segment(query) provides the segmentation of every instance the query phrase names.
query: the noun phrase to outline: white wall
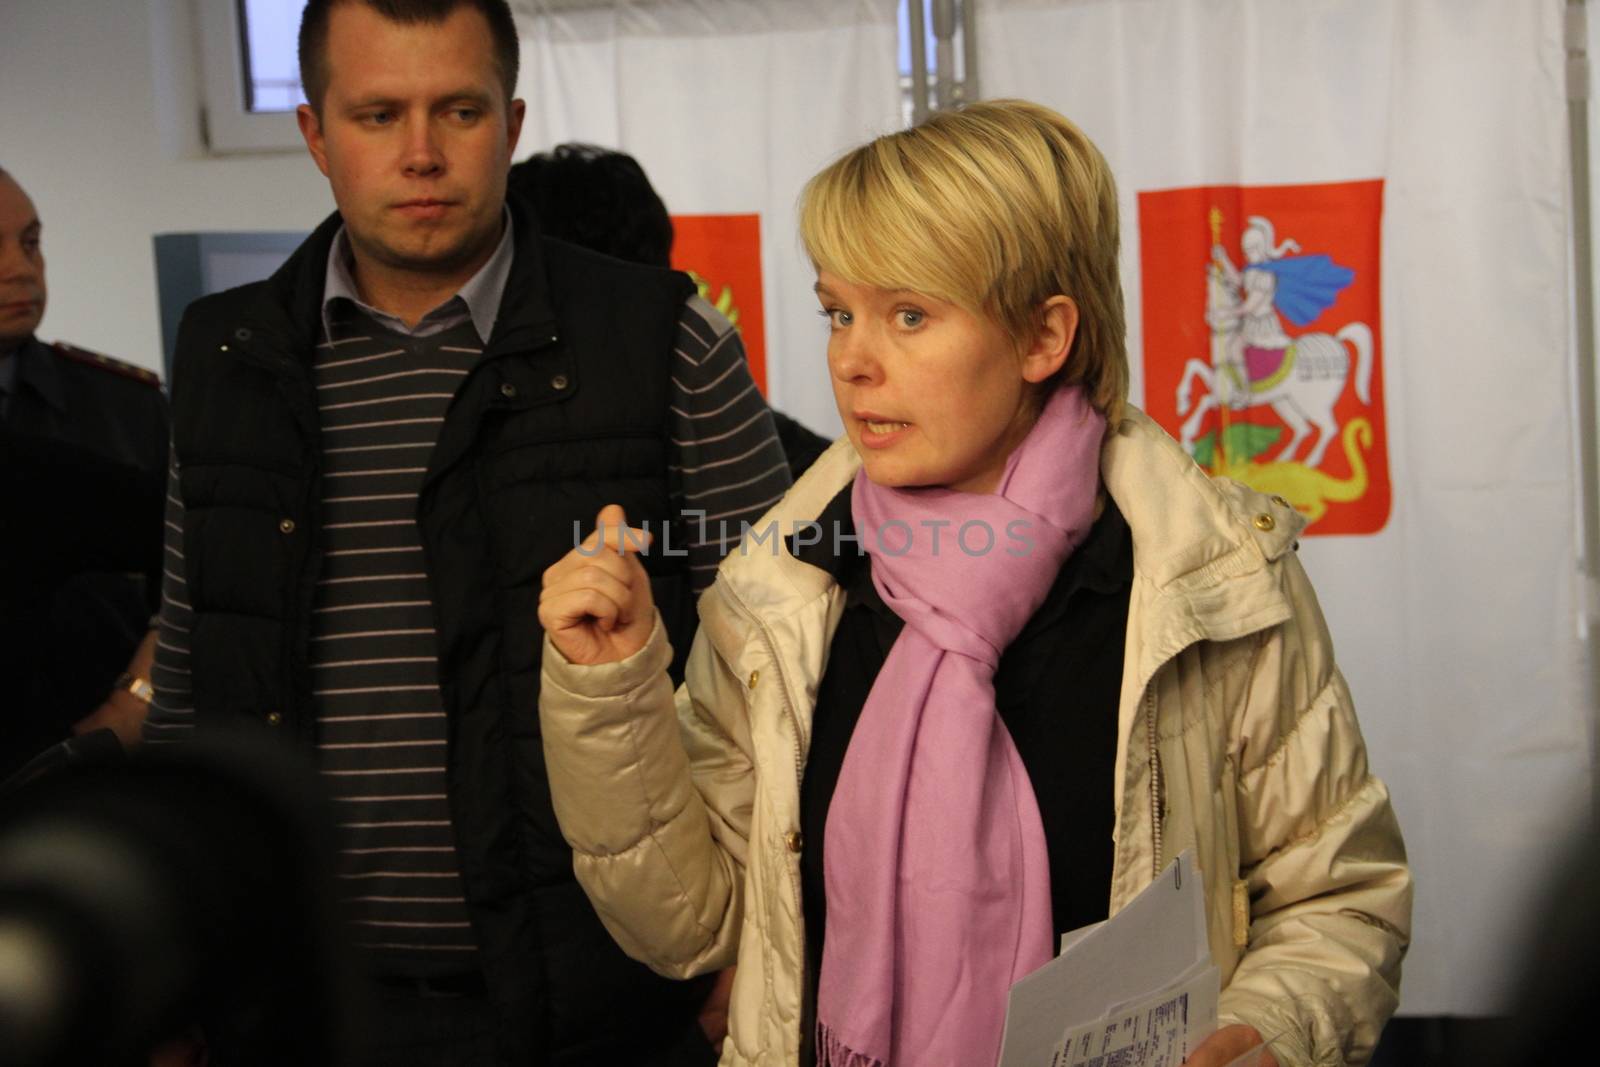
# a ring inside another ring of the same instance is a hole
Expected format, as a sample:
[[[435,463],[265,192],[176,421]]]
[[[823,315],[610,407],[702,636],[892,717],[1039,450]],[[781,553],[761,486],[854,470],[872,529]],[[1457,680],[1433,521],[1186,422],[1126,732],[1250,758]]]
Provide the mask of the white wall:
[[[205,159],[200,149],[190,0],[0,0],[0,161],[28,190],[42,216],[51,297],[40,335],[64,339],[159,371],[161,340],[152,237],[160,232],[234,230],[309,230],[334,206],[325,181],[305,153]]]

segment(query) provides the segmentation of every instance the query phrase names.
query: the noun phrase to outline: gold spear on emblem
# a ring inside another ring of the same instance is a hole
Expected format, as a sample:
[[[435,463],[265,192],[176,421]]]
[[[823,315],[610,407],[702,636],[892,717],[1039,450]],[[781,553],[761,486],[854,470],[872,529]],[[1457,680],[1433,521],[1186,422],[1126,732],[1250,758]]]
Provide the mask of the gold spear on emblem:
[[[1214,450],[1213,472],[1219,473],[1227,470],[1225,444],[1230,422],[1228,396],[1218,396],[1217,408],[1219,424]],[[1226,368],[1221,348],[1220,329],[1214,321],[1211,325],[1212,339],[1211,359],[1213,372],[1212,391],[1217,392]],[[1220,246],[1223,218],[1223,212],[1214,204],[1208,214],[1212,249]],[[1220,292],[1224,281],[1220,276],[1220,266],[1213,262],[1208,264],[1208,269],[1218,275],[1216,291]],[[1209,309],[1216,311],[1221,307]]]

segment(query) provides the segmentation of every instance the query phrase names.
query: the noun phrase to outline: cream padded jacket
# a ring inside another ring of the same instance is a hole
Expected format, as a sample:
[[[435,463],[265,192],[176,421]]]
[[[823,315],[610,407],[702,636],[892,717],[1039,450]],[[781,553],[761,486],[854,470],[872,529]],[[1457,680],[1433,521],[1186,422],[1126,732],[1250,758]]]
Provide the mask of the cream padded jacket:
[[[1131,410],[1102,450],[1102,479],[1133,531],[1134,568],[1118,726],[1112,914],[1123,906],[1179,851],[1192,847],[1205,878],[1210,944],[1223,977],[1222,1022],[1247,1022],[1269,1038],[1283,1067],[1364,1063],[1397,1002],[1400,966],[1410,935],[1411,879],[1386,788],[1368,770],[1364,745],[1314,594],[1292,550],[1303,521],[1290,507],[1231,482],[1210,479],[1146,416]],[[825,573],[788,556],[780,537],[816,515],[853,476],[860,462],[846,440],[834,445],[727,559],[700,603],[701,627],[676,695],[664,673],[671,654],[658,623],[647,647],[623,663],[572,666],[546,641],[540,713],[552,795],[581,883],[621,947],[663,974],[686,977],[738,963],[722,1064],[797,1067],[808,1048],[799,865],[799,786],[810,738],[811,713],[843,594]]]

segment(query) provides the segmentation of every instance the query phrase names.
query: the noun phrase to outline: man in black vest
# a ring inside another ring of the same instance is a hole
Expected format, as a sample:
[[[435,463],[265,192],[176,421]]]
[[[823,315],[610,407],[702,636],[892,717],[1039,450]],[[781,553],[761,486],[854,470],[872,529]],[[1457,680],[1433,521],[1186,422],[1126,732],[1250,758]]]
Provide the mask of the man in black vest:
[[[540,236],[533,215],[504,189],[525,106],[514,98],[518,39],[505,0],[311,0],[301,23],[302,133],[340,208],[270,280],[195,302],[179,330],[174,375],[174,451],[166,581],[147,741],[172,740],[219,725],[250,723],[313,752],[332,798],[342,843],[340,880],[382,1007],[364,1053],[369,1064],[709,1064],[721,1035],[698,1026],[708,984],[664,981],[614,947],[577,884],[547,793],[537,715],[540,643],[536,607],[541,573],[589,530],[601,505],[616,500],[657,539],[647,564],[673,645],[687,651],[696,596],[729,546],[718,534],[755,519],[788,487],[786,462],[733,330],[676,272],[626,264]]]
[[[148,695],[148,661],[155,639],[149,625],[161,570],[161,514],[168,431],[165,399],[153,372],[61,342],[49,344],[35,336],[47,304],[41,220],[32,200],[10,173],[0,168],[0,674],[6,689],[0,700],[0,781],[72,734],[112,727],[135,739]]]

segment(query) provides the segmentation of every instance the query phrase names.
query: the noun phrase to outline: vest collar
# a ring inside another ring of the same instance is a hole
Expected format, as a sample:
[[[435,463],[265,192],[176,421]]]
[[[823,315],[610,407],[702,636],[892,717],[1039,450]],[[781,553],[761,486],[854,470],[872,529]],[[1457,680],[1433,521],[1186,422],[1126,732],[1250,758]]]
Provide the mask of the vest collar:
[[[541,236],[532,209],[514,193],[506,201],[511,216],[513,256],[492,333],[485,348],[486,356],[500,352],[523,350],[550,343],[558,334]],[[273,333],[286,335],[301,358],[309,362],[320,327],[329,258],[332,246],[344,223],[341,215],[336,211],[326,218],[267,282],[274,299],[257,305],[255,326]]]

